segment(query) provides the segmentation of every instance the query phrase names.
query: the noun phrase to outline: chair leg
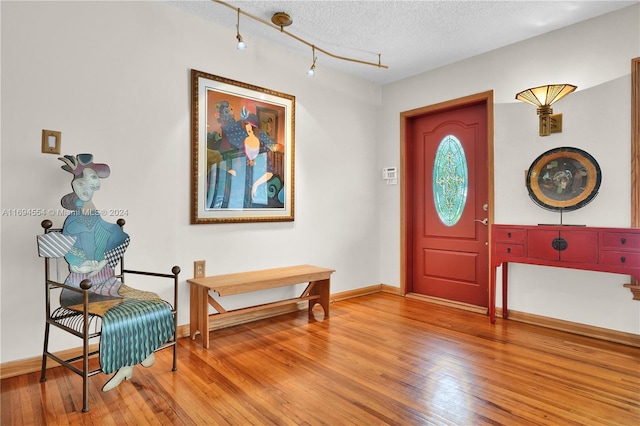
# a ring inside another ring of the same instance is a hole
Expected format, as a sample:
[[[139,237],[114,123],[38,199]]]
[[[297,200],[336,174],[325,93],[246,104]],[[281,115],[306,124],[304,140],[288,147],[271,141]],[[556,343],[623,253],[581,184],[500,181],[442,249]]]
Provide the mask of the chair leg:
[[[83,352],[82,367],[83,389],[83,405],[82,412],[88,412],[89,408],[88,404],[89,394],[88,388],[89,384],[89,328],[88,301],[88,292],[84,291],[83,294],[84,301],[83,318],[83,326],[82,330],[83,338]]]
[[[177,307],[177,292],[175,297],[174,302],[176,302],[175,309],[176,309],[173,315],[174,326],[173,343],[173,364],[172,371],[177,371],[177,334],[178,330]],[[177,287],[177,277],[175,283]]]
[[[88,398],[89,400],[89,341],[88,337],[89,329],[87,312],[85,310],[84,314],[83,337],[83,375],[82,373],[83,381],[83,407],[82,412],[89,412]]]
[[[176,342],[175,337],[174,335],[173,354],[173,366],[172,371],[177,371],[177,340]]]
[[[88,400],[88,378],[87,374],[83,374],[83,405],[82,412],[87,412],[89,411]]]
[[[42,361],[41,376],[40,381],[45,383],[46,379],[46,370],[47,358],[48,346],[49,334],[50,324],[46,322],[45,327],[45,331],[43,351]]]

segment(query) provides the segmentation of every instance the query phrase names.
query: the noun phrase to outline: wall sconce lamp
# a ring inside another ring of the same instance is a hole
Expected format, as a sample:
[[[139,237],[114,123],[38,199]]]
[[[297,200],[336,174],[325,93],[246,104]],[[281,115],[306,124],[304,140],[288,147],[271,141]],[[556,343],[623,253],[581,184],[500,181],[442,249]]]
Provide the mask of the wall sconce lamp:
[[[562,132],[562,114],[554,114],[551,105],[558,101],[568,94],[576,90],[577,86],[566,84],[558,84],[554,85],[547,85],[528,89],[516,94],[516,99],[537,106],[537,113],[539,116],[539,136],[548,136],[552,133],[557,133]]]
[[[311,66],[307,72],[307,75],[311,77],[313,77],[315,74],[316,62],[317,58],[315,55],[315,46],[312,46],[312,59],[313,61]]]
[[[240,14],[241,12],[239,7],[237,10],[237,26],[236,24],[237,32],[236,39],[238,40],[237,47],[238,50],[242,50],[246,49],[247,45],[246,44],[243,40],[241,34],[240,36],[239,30]]]

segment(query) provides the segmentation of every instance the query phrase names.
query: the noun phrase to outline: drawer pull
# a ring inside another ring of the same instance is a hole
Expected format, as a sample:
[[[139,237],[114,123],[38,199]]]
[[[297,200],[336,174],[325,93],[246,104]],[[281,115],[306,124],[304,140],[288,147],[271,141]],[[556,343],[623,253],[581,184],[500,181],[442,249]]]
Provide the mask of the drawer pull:
[[[561,238],[557,238],[552,241],[552,246],[555,250],[562,251],[568,248],[568,243],[565,239]]]
[[[508,238],[511,238],[512,234],[511,236],[511,232],[508,232],[507,235]]]
[[[511,253],[511,248],[507,248],[507,253]]]
[[[620,259],[622,263],[625,263],[626,261],[626,257],[622,256]]]
[[[620,238],[621,244],[625,244],[626,242],[626,238],[621,238],[621,240]]]

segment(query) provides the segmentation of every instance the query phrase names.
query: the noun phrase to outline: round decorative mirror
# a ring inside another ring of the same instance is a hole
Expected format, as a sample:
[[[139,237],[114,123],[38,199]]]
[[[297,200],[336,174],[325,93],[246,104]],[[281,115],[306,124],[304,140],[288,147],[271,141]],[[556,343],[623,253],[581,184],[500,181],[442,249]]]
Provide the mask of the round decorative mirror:
[[[569,211],[578,209],[586,205],[597,195],[601,182],[601,170],[595,159],[588,153],[577,148],[567,147],[561,147],[547,151],[534,160],[527,173],[526,184],[531,199],[542,208],[550,210]]]

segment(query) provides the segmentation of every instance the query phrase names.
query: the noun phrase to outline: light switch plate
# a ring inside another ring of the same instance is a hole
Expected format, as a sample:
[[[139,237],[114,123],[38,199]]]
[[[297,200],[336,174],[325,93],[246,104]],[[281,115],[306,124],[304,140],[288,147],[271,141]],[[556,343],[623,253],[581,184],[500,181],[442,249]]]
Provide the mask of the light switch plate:
[[[56,131],[42,129],[42,153],[56,154],[60,156],[61,148],[61,131]]]

